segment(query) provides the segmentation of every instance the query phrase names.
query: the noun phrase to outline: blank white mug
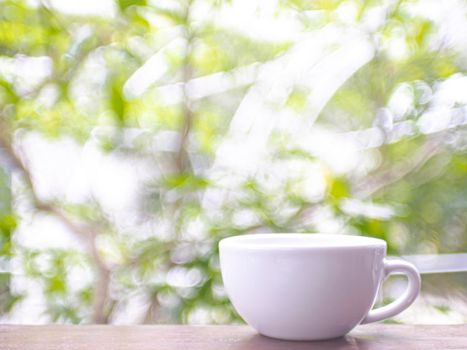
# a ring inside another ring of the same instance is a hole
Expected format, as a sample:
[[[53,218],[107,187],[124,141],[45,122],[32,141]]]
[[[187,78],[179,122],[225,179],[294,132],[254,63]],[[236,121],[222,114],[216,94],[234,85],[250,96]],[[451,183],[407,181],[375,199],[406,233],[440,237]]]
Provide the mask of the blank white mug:
[[[269,337],[292,340],[317,340],[335,338],[346,334],[357,325],[382,320],[396,315],[412,304],[419,294],[421,282],[419,273],[413,265],[401,259],[386,259],[386,242],[379,239],[359,236],[319,234],[291,234],[256,234],[228,237],[219,243],[222,278],[228,295],[235,308],[242,318],[260,333]],[[382,281],[391,273],[402,273],[407,275],[409,283],[405,293],[393,302],[381,308],[371,310]]]

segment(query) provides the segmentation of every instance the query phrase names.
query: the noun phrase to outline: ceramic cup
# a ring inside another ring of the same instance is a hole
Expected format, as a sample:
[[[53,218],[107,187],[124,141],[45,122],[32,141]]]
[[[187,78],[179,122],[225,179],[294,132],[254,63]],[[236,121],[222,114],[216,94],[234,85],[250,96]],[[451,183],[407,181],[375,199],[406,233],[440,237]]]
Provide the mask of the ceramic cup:
[[[419,273],[413,265],[403,260],[386,258],[386,241],[368,237],[344,235],[314,234],[293,234],[255,234],[230,237],[222,240],[219,245],[222,277],[228,296],[240,316],[261,334],[275,338],[293,340],[317,340],[335,338],[346,334],[357,325],[381,320],[394,316],[407,308],[418,297],[421,282]],[[398,299],[386,306],[371,310],[379,288],[385,278],[391,273],[404,273],[408,279],[408,287]]]

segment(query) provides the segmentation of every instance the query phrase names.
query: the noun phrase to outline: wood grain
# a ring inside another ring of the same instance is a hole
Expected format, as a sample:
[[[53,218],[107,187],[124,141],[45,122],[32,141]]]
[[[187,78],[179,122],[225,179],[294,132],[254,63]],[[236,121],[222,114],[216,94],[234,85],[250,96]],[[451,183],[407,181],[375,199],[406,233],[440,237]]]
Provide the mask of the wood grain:
[[[276,340],[260,336],[247,326],[177,326],[164,325],[150,326],[103,326],[99,325],[79,326],[62,326],[58,325],[38,326],[22,326],[6,325],[0,326],[0,349],[5,350],[101,350],[247,350],[292,350],[337,349],[341,350],[354,349],[373,350],[406,349],[467,349],[467,325],[440,326],[376,325],[359,326],[345,337],[329,341],[311,342],[293,342]]]

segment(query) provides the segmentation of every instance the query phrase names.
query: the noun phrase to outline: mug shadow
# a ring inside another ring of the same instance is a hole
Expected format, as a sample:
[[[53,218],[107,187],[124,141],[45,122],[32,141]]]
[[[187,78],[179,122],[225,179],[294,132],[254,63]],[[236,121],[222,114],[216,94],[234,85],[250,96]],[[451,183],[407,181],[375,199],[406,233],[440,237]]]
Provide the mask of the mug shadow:
[[[376,349],[377,344],[370,339],[362,339],[357,337],[346,335],[346,336],[329,340],[317,341],[288,341],[271,338],[257,334],[250,337],[231,344],[228,348],[230,350],[281,350],[348,350],[369,350]]]

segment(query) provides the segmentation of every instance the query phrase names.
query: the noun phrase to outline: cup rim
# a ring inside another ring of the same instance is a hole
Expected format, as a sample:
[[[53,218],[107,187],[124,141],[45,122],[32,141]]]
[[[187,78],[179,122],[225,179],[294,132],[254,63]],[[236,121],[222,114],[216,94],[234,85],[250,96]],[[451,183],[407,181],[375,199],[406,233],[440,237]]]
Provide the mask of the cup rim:
[[[381,247],[386,249],[387,245],[386,241],[373,237],[361,236],[346,234],[305,233],[255,233],[251,234],[238,235],[225,238],[219,242],[220,249],[225,248],[230,248],[242,250],[280,251],[289,250],[334,250]]]

